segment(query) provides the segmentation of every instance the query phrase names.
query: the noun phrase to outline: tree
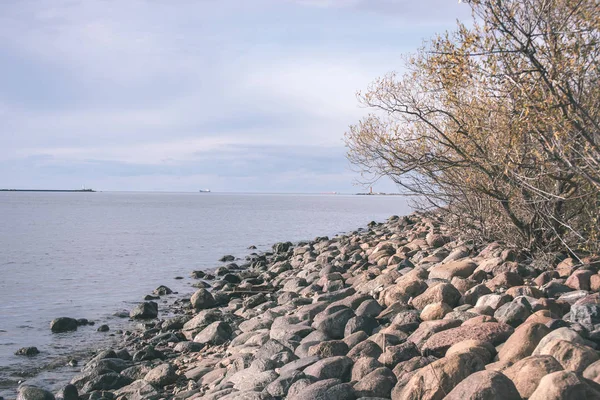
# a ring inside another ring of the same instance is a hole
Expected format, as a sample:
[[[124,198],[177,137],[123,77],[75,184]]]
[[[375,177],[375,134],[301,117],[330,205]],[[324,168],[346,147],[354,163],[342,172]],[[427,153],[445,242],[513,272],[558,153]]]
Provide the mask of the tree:
[[[408,193],[418,196],[422,205],[440,207],[472,225],[487,238],[497,238],[533,249],[566,248],[573,252],[579,248],[597,246],[600,184],[598,113],[600,108],[598,82],[598,12],[591,1],[578,2],[542,0],[516,1],[487,0],[470,2],[475,17],[472,29],[459,24],[457,30],[436,37],[407,60],[404,75],[390,74],[373,82],[365,93],[359,93],[360,102],[376,111],[349,129],[346,138],[349,159],[370,177],[389,176]]]

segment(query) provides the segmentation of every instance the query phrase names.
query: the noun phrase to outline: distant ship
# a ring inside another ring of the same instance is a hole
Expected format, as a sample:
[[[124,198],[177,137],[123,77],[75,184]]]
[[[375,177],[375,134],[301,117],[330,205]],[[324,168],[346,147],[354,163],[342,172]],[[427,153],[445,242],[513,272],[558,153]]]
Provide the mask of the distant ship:
[[[202,193],[209,193],[212,191],[209,189],[200,189],[199,192]]]

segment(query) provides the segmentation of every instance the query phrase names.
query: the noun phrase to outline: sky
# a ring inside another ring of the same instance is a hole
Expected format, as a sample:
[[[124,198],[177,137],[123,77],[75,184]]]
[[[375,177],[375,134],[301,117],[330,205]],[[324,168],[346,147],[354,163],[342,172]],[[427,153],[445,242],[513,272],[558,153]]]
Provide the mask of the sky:
[[[359,192],[365,189],[356,182],[361,176],[346,160],[343,133],[369,111],[360,107],[355,94],[381,75],[402,69],[402,56],[415,51],[428,37],[455,27],[457,20],[469,20],[469,6],[448,0],[0,0],[0,188],[73,189],[83,186],[106,191],[195,191],[206,188],[226,192]],[[374,185],[375,191],[397,191],[390,180],[383,179]]]

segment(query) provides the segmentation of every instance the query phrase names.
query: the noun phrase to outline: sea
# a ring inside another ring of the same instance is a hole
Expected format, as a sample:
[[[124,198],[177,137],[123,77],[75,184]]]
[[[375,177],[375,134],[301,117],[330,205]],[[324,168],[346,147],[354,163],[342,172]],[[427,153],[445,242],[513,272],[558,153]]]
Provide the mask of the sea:
[[[319,236],[332,236],[365,227],[371,221],[384,221],[392,215],[405,215],[411,211],[405,198],[398,196],[323,195],[299,194],[167,193],[110,192],[48,193],[44,192],[0,192],[0,396],[14,399],[17,386],[23,382],[58,391],[79,369],[65,364],[72,358],[83,358],[92,349],[103,348],[115,340],[115,330],[129,328],[130,321],[115,315],[129,310],[160,285],[165,285],[180,294],[193,293],[191,271],[210,269],[221,265],[217,260],[226,253],[242,258],[254,251],[266,251],[276,242],[309,240]],[[85,318],[95,322],[95,326],[82,326],[75,333],[51,334],[50,320],[62,316]],[[16,356],[15,351],[24,346],[36,346],[41,353],[33,357]],[[110,332],[97,332],[97,326],[108,323]],[[249,250],[248,246],[256,246],[258,250]]]

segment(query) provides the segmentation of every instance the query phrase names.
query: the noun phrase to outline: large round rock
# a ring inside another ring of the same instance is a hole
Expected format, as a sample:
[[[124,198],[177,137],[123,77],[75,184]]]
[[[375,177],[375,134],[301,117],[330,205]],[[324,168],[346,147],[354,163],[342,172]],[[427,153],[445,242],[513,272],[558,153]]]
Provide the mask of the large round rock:
[[[53,320],[50,325],[51,331],[55,333],[59,333],[77,330],[78,324],[76,319],[67,317],[60,317]]]

